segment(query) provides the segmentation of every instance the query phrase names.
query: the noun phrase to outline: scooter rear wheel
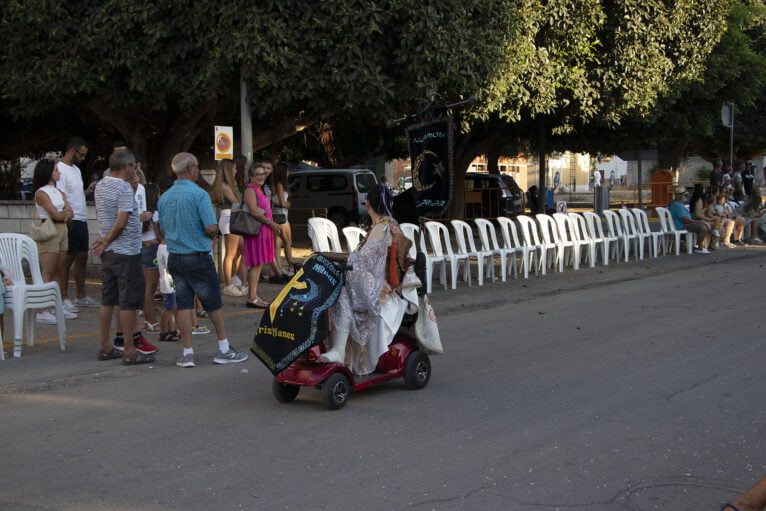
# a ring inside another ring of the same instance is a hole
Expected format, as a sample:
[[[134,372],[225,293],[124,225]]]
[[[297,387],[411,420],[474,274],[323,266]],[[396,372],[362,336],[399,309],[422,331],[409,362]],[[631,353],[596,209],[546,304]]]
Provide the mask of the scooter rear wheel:
[[[296,398],[300,390],[300,386],[282,383],[276,380],[273,380],[272,385],[272,390],[274,395],[277,400],[283,403],[290,403]]]
[[[416,350],[411,353],[406,359],[404,373],[405,386],[409,389],[420,389],[426,386],[430,378],[431,372],[431,365],[429,357],[424,351]]]
[[[329,410],[336,410],[341,408],[345,405],[351,390],[348,378],[342,373],[336,372],[329,376],[322,384],[322,391],[323,399]]]

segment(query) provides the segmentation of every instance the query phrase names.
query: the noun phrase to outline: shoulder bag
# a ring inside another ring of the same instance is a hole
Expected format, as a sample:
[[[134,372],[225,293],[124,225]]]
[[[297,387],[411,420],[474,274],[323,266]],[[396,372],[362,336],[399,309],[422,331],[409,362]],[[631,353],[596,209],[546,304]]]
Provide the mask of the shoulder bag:
[[[50,240],[57,234],[57,230],[52,219],[48,218],[43,219],[37,218],[35,214],[38,210],[33,206],[32,221],[30,225],[29,235],[33,240],[41,243]]]
[[[230,222],[230,232],[237,235],[253,237],[258,235],[263,224],[253,216],[250,213],[244,200],[240,205],[239,209],[235,211],[235,207],[233,204]],[[265,215],[265,211],[262,208],[258,208],[259,212]]]

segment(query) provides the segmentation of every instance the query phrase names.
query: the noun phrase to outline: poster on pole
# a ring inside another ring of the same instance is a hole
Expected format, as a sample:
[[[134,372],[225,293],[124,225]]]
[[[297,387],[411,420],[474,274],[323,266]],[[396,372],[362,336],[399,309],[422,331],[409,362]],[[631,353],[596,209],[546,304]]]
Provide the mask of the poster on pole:
[[[229,159],[233,159],[233,127],[229,126],[214,126],[214,132],[215,160]]]
[[[410,156],[412,163],[412,187],[414,191],[415,204],[418,215],[433,218],[445,215],[453,197],[453,118],[448,116],[427,121],[411,126],[407,130]]]

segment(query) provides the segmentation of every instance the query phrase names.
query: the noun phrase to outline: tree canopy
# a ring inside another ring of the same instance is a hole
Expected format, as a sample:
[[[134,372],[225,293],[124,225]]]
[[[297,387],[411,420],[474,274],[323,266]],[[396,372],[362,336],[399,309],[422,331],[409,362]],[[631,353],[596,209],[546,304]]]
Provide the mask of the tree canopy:
[[[237,110],[240,78],[246,81],[253,111],[255,148],[271,144],[321,121],[356,126],[367,122],[382,127],[385,118],[411,112],[417,103],[434,94],[446,103],[476,94],[481,103],[463,118],[463,135],[482,134],[463,145],[464,157],[487,145],[507,145],[510,138],[543,117],[554,131],[566,133],[593,121],[613,126],[627,115],[646,112],[681,81],[698,76],[708,54],[718,40],[732,0],[445,0],[439,2],[407,0],[286,0],[195,2],[187,0],[6,0],[0,24],[0,88],[4,113],[18,119],[41,117],[70,108],[111,128],[140,154],[151,168],[165,168],[173,153],[185,149],[219,118]]]

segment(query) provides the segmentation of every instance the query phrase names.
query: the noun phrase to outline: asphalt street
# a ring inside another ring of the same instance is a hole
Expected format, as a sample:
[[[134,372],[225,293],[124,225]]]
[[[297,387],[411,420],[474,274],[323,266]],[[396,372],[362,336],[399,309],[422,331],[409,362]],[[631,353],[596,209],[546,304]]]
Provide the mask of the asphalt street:
[[[37,326],[40,342],[0,364],[0,510],[279,510],[283,509],[448,510],[717,510],[766,473],[765,341],[763,308],[765,245],[702,255],[670,256],[493,283],[445,291],[436,285],[432,296],[446,353],[432,357],[433,373],[427,388],[411,392],[398,380],[354,393],[341,411],[325,410],[318,390],[305,388],[294,403],[281,404],[272,397],[270,373],[253,357],[243,364],[213,365],[214,335],[194,336],[198,367],[184,370],[173,365],[181,347],[163,344],[152,366],[124,367],[118,361],[96,362],[96,309],[69,323],[68,350],[60,352],[51,327]],[[233,345],[246,350],[260,315],[227,298],[226,322]],[[279,289],[271,285],[259,293],[271,298]],[[6,314],[6,338],[13,324]]]

